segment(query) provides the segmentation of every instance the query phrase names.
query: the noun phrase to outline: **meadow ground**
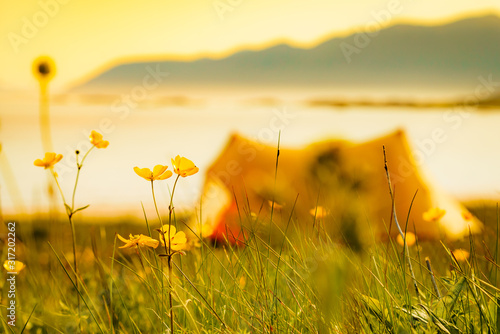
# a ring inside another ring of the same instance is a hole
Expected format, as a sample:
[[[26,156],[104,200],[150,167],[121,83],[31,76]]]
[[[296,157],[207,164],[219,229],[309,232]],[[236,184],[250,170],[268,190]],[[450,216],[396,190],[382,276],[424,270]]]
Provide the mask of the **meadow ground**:
[[[417,242],[404,251],[404,247],[395,242],[373,244],[359,253],[352,252],[347,246],[320,233],[304,235],[298,223],[292,220],[280,240],[269,240],[249,229],[244,239],[245,246],[215,244],[196,238],[189,241],[188,250],[172,257],[172,276],[169,278],[168,259],[163,248],[142,247],[118,248],[124,244],[115,235],[144,234],[158,238],[158,220],[140,224],[123,222],[118,224],[76,222],[77,252],[79,278],[77,295],[72,255],[71,229],[66,221],[18,223],[16,229],[17,241],[16,256],[27,265],[16,277],[16,327],[8,326],[7,309],[7,281],[2,279],[2,328],[5,333],[167,333],[171,327],[169,293],[172,297],[174,329],[177,333],[456,333],[496,333],[500,327],[500,303],[498,285],[498,234],[496,206],[477,206],[471,211],[486,223],[485,233],[459,242]],[[469,251],[471,256],[467,260],[456,252],[452,255],[450,251],[459,248]],[[187,230],[181,216],[172,221],[180,229]],[[413,275],[409,269],[407,254],[411,259]],[[432,274],[426,263],[426,257],[431,261]],[[418,296],[414,286],[414,278],[418,288]],[[434,274],[436,285],[431,281]],[[3,251],[2,261],[7,257]]]

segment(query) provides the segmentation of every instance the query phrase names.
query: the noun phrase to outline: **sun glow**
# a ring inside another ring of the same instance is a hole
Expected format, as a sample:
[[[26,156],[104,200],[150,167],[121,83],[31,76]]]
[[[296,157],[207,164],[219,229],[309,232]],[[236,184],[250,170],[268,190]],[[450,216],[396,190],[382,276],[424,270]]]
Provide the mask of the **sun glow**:
[[[443,1],[438,4],[428,1],[410,4],[402,0],[385,1],[375,0],[359,0],[346,3],[324,0],[304,2],[299,0],[251,1],[211,1],[194,0],[187,2],[172,2],[156,0],[144,2],[110,0],[105,2],[94,0],[82,2],[66,0],[44,0],[37,2],[17,2],[14,6],[9,2],[2,0],[1,4],[4,9],[0,13],[0,33],[7,38],[0,39],[0,48],[5,51],[0,54],[0,88],[35,88],[34,82],[29,72],[31,62],[41,54],[50,54],[59,66],[58,76],[54,80],[54,87],[59,89],[81,82],[117,64],[140,60],[164,59],[177,60],[190,60],[202,57],[221,58],[241,49],[258,50],[279,43],[303,47],[313,46],[326,39],[362,30],[369,24],[384,26],[405,22],[437,24],[455,20],[473,12],[483,15],[487,12],[500,11],[500,4],[485,0],[472,3],[468,1]]]

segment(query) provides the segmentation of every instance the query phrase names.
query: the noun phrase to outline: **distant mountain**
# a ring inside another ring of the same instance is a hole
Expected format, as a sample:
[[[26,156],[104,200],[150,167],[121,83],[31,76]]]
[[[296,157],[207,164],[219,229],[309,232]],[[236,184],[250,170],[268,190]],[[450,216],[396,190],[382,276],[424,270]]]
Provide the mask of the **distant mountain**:
[[[493,80],[500,81],[500,18],[493,15],[474,18],[470,18],[439,26],[421,26],[402,24],[389,27],[372,36],[359,32],[346,37],[330,39],[310,49],[302,49],[283,44],[274,46],[260,51],[242,51],[225,58],[215,60],[206,58],[188,62],[172,61],[129,63],[112,68],[82,85],[73,88],[71,92],[103,92],[119,86],[140,84],[147,73],[145,69],[148,65],[152,68],[158,67],[170,73],[161,85],[166,88],[171,87],[237,86],[284,87],[374,87],[442,87],[469,87],[473,90],[478,83],[478,76],[487,77],[491,75]]]

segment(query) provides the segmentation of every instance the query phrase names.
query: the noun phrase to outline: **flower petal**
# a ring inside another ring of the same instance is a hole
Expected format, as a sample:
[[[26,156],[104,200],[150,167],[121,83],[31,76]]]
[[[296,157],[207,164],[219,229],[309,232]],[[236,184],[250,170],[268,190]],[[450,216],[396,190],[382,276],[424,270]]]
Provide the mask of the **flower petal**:
[[[178,244],[180,245],[174,244],[173,243],[171,249],[175,251],[177,251],[181,250],[185,248],[185,243],[181,244]]]
[[[192,161],[184,157],[180,157],[178,154],[175,158],[175,160],[171,159],[174,170],[175,173],[182,176],[182,177],[186,177],[194,174],[198,172],[199,170]]]
[[[179,168],[182,170],[189,170],[195,167],[196,167],[194,163],[190,160],[184,157],[181,157],[180,159]]]
[[[62,159],[63,155],[61,154],[56,155],[56,153],[52,152],[46,152],[43,159],[37,159],[34,161],[34,165],[40,167],[44,167],[45,169],[53,167],[54,165]]]
[[[430,222],[435,222],[439,220],[445,215],[446,211],[441,209],[437,207],[433,208],[432,208],[425,212],[424,212],[422,216],[425,221]]]
[[[180,175],[183,177],[191,176],[192,175],[196,174],[199,170],[199,168],[197,167],[193,167],[195,168],[191,168],[187,170],[183,170],[185,171]]]
[[[171,159],[171,162],[175,173],[178,174],[179,174],[179,165],[180,157],[178,154],[175,158],[175,160],[173,159]]]
[[[141,246],[146,246],[154,248],[157,248],[159,244],[159,241],[148,236],[141,234],[139,240],[138,239],[138,244]]]
[[[414,233],[410,232],[407,232],[405,235],[406,242],[408,247],[410,247],[414,245],[416,241],[416,237]],[[398,233],[397,240],[398,244],[399,244],[402,246],[404,246],[404,241],[401,235],[399,234]]]
[[[178,231],[180,232],[176,233],[172,239],[172,243],[173,242],[177,244],[182,243],[186,243],[187,241],[186,234],[182,231]]]
[[[164,180],[169,178],[173,175],[172,171],[166,170],[163,174],[156,178],[156,180]]]
[[[15,260],[6,260],[3,264],[3,266],[7,271],[12,272],[18,273],[26,267],[26,266],[23,262]],[[14,262],[13,266],[12,263],[12,262]]]
[[[181,250],[184,248],[185,248],[187,240],[185,233],[183,231],[180,231],[172,238],[171,243],[171,249],[174,250]]]
[[[170,235],[173,236],[175,235],[176,231],[176,227],[174,225],[170,225]],[[169,233],[169,225],[165,225],[159,230],[162,230],[165,234]]]
[[[124,238],[119,234],[117,234],[117,236],[121,241],[126,243],[130,241],[129,240]]]
[[[43,160],[46,163],[50,163],[55,159],[56,155],[54,152],[46,152]]]
[[[40,167],[44,167],[45,165],[44,161],[41,160],[41,159],[37,159],[34,161],[34,165]]]
[[[456,260],[460,262],[464,262],[465,261],[470,257],[470,253],[466,250],[462,249],[456,249],[452,251],[452,252],[455,257]]]
[[[89,138],[91,142],[91,143],[95,145],[101,142],[103,137],[102,134],[101,134],[94,130],[92,130],[90,135]]]
[[[163,174],[168,168],[168,166],[158,165],[156,165],[153,169],[152,175],[153,173],[153,178],[155,179],[159,176]]]
[[[148,168],[142,168],[142,169],[138,167],[134,167],[134,170],[136,174],[143,178],[147,180],[152,180],[152,173],[150,169]]]
[[[109,143],[109,141],[104,141],[106,140],[102,141],[94,146],[98,147],[96,148],[104,148],[108,147]]]
[[[161,229],[159,230],[164,232],[160,232],[160,241],[161,241],[163,245],[165,240],[164,237],[164,235],[165,233],[166,237],[171,239],[175,236],[176,232],[176,230],[175,226],[171,225],[170,226],[170,233],[169,232],[169,225],[164,225],[163,228],[159,228]],[[169,237],[168,234],[169,234],[171,235]],[[167,244],[168,246],[168,241]]]

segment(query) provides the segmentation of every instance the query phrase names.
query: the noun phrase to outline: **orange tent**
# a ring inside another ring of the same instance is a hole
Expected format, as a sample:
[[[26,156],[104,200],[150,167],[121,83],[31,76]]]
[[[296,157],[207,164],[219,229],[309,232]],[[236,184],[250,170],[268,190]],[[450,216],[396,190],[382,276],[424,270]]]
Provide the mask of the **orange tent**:
[[[420,239],[458,238],[468,235],[470,229],[475,234],[483,228],[481,222],[470,214],[460,203],[439,191],[425,180],[414,160],[404,131],[398,131],[367,142],[356,143],[340,140],[319,142],[300,149],[281,148],[276,170],[277,148],[261,144],[236,134],[232,135],[224,150],[207,171],[201,202],[201,213],[193,224],[195,229],[204,236],[217,239],[242,240],[245,234],[254,230],[264,233],[282,233],[290,220],[297,231],[323,230],[333,237],[337,236],[355,242],[393,237],[399,233],[392,219],[392,203],[384,167],[383,147],[385,145],[395,200],[396,213],[402,229],[416,233]],[[445,210],[442,217],[423,214],[434,208]]]

